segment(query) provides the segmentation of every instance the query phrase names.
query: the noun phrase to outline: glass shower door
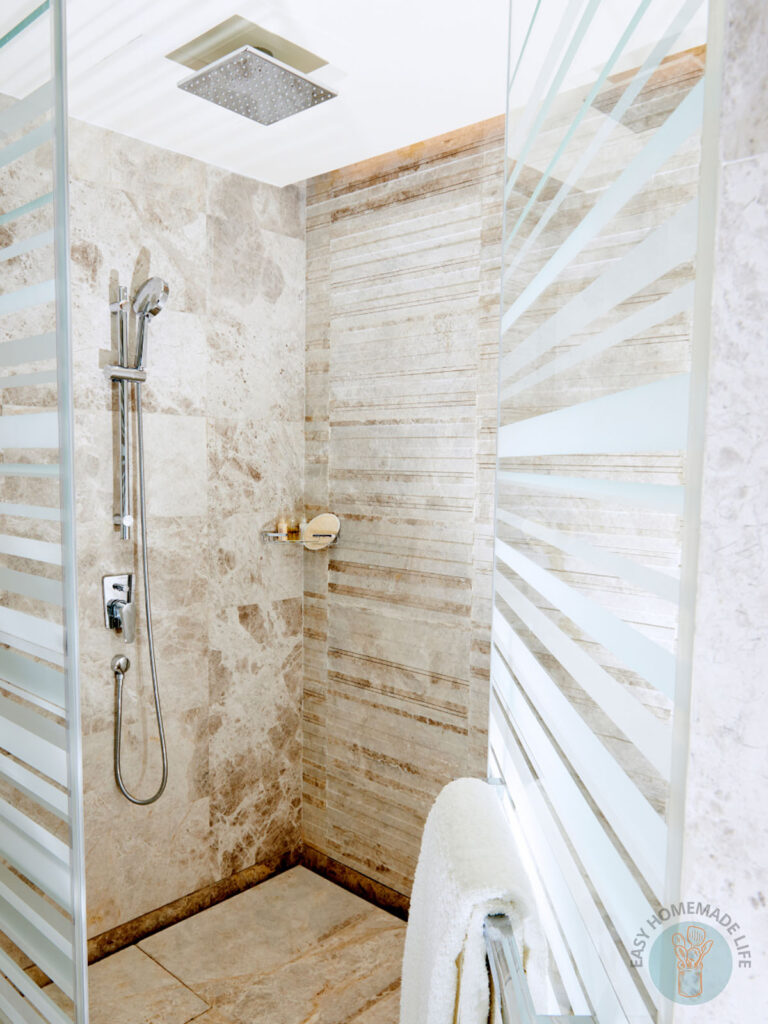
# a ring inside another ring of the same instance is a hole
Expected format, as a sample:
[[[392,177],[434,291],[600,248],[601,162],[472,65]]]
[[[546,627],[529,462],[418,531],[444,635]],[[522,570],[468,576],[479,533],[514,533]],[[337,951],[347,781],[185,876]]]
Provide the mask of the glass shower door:
[[[551,953],[552,988],[546,1002],[610,1024],[648,1024],[667,1019],[668,1009],[650,972],[638,935],[660,907],[680,898],[680,797],[684,781],[691,595],[690,527],[696,523],[697,454],[694,445],[705,355],[694,327],[708,8],[701,0],[641,0],[625,4],[572,0],[512,6],[504,219],[490,740],[490,771],[503,781],[512,819],[528,852]]]
[[[0,455],[0,1021],[21,1024],[86,1022],[87,1012],[80,736],[78,693],[73,503],[71,378],[69,328],[65,51],[63,0],[9,0],[0,11]]]

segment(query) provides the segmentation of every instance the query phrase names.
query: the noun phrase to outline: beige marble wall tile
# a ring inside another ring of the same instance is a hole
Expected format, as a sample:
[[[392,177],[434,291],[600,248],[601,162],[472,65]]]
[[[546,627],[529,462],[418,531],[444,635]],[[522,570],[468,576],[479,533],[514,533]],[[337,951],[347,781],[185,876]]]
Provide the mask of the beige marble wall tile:
[[[261,861],[274,862],[299,842],[301,554],[266,549],[258,533],[285,505],[301,505],[303,466],[304,258],[302,190],[276,190],[92,126],[74,124],[72,134],[72,247],[81,664],[85,745],[87,882],[90,933],[97,934]],[[124,778],[142,796],[154,790],[161,775],[145,629],[140,615],[136,644],[127,646],[104,628],[100,576],[130,570],[141,588],[139,538],[121,543],[111,520],[117,502],[115,394],[102,369],[116,357],[115,319],[107,308],[117,277],[133,290],[149,275],[163,276],[171,286],[168,305],[150,327],[144,406],[154,633],[170,760],[168,789],[156,805],[136,808],[119,795],[112,776],[114,683],[108,664],[114,653],[127,653],[132,663],[125,682]]]
[[[304,413],[304,360],[301,331],[286,327],[270,329],[258,321],[246,323],[220,315],[211,326],[208,338],[209,359],[207,389],[207,412],[213,418],[238,419],[246,408],[255,420],[300,420]]]
[[[209,213],[240,223],[255,223],[268,230],[293,237],[302,238],[305,230],[305,190],[302,184],[280,188],[211,167],[207,176]]]
[[[207,495],[207,424],[203,417],[183,416],[158,413],[149,413],[144,416],[145,455],[147,487],[147,505],[154,517],[167,516],[205,516],[208,510]]]
[[[225,510],[230,514],[254,513],[260,509],[270,510],[275,518],[280,510],[301,510],[304,498],[298,486],[302,477],[303,425],[301,418],[289,419],[285,415],[274,418],[231,418],[209,417],[207,435],[210,485],[209,506],[213,514]],[[285,472],[279,475],[274,472],[274,465],[285,466]]]
[[[255,224],[229,220],[211,215],[208,219],[212,258],[209,292],[209,311],[211,315],[232,318],[259,325],[262,331],[281,329],[300,331],[303,320],[304,272],[304,240],[261,228]]]

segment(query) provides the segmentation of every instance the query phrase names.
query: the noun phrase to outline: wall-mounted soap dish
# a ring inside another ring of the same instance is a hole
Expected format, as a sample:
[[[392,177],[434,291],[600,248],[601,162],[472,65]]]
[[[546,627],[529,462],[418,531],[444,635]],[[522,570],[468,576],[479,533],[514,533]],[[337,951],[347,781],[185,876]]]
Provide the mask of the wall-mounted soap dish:
[[[263,530],[260,535],[265,542],[302,544],[308,550],[322,550],[337,543],[340,532],[340,520],[334,513],[321,513],[308,522],[302,524],[298,531],[276,530]]]

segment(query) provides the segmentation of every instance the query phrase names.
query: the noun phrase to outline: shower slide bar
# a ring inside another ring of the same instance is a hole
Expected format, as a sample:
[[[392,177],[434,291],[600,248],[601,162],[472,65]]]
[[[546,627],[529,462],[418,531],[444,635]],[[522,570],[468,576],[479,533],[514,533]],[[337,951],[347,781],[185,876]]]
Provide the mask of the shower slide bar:
[[[509,918],[503,914],[487,915],[484,924],[484,933],[487,957],[493,982],[493,1006],[490,1017],[494,1024],[595,1024],[594,1016],[537,1014]]]
[[[115,525],[120,525],[121,539],[125,540],[129,539],[133,521],[130,509],[130,431],[128,425],[128,395],[125,376],[115,377],[110,374],[112,380],[118,380],[119,461],[120,467],[120,512],[114,516]],[[118,360],[122,368],[127,367],[127,351],[129,303],[128,290],[125,286],[118,286],[118,301],[110,306],[111,312],[118,317]],[[110,366],[110,370],[117,369]]]

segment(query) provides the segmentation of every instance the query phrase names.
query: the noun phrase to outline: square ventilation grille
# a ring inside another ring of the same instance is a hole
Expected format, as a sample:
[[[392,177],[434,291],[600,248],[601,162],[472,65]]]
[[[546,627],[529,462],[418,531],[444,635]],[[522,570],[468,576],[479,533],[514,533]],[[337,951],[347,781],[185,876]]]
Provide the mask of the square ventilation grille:
[[[179,83],[180,88],[265,125],[269,125],[304,110],[334,98],[337,94],[328,90],[272,57],[246,45],[214,62]]]

